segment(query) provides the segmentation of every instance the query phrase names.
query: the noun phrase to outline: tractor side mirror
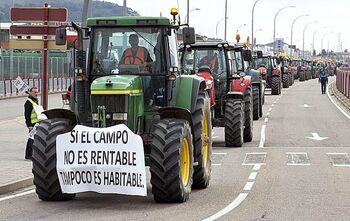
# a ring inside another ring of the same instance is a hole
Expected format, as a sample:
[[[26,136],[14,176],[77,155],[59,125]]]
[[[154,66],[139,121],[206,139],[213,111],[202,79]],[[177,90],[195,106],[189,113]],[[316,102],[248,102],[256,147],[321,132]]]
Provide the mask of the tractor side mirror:
[[[248,61],[248,62],[252,61],[252,55],[251,50],[243,50],[243,57],[244,61]]]
[[[56,45],[65,45],[66,43],[66,38],[67,34],[66,32],[66,28],[59,28],[57,29],[56,30]]]
[[[183,30],[183,41],[184,45],[188,45],[196,43],[195,42],[195,31],[193,27],[184,27]]]
[[[257,58],[262,58],[263,56],[263,55],[262,51],[257,51]]]

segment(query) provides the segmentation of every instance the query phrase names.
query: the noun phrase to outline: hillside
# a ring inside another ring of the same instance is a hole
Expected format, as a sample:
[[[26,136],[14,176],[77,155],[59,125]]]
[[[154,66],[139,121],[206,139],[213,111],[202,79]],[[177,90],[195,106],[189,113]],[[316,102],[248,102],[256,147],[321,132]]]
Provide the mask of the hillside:
[[[76,21],[81,22],[81,18],[83,5],[83,0],[59,0],[61,1],[53,0],[20,0],[22,1],[14,0],[0,0],[0,22],[10,22],[10,9],[14,1],[14,7],[38,7],[43,6],[44,2],[48,2],[51,7],[63,7],[68,9],[68,13],[69,17],[68,21]],[[103,1],[90,1],[89,17],[108,16],[118,16],[123,15],[123,11],[124,7],[117,4]],[[138,13],[130,8],[128,8],[127,11],[128,15],[138,15]]]

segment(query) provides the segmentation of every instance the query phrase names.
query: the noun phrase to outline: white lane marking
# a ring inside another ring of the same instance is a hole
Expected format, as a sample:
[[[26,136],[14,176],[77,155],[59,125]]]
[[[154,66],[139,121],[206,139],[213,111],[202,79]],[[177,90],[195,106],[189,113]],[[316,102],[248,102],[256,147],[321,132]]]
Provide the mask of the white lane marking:
[[[268,116],[270,115],[270,112],[269,112],[265,115]]]
[[[234,199],[231,203],[221,210],[215,214],[201,221],[212,221],[218,219],[231,211],[237,207],[245,200],[248,195],[248,193],[240,193],[237,198]]]
[[[277,102],[278,101],[274,101],[273,104],[276,104]]]
[[[227,155],[227,153],[219,152],[214,152],[211,154],[218,155]]]
[[[214,130],[213,132],[212,130],[212,136],[216,135],[215,134]]]
[[[216,136],[212,136],[213,139],[219,138]]]
[[[274,104],[270,105],[273,107],[276,105]]]
[[[346,116],[350,121],[350,116],[340,107],[335,102],[331,97],[327,88],[327,95],[328,97],[331,101],[341,113],[345,114],[343,115]]]
[[[312,137],[306,137],[306,138],[314,140],[321,141],[329,138],[327,137],[321,137],[317,134],[319,133],[312,133]]]
[[[266,133],[265,135],[266,131],[265,133],[266,129],[266,125],[262,125],[261,134],[259,148],[263,148],[265,143],[265,137]]]
[[[286,154],[306,154],[307,156],[307,152],[286,152]]]
[[[266,117],[264,121],[266,124],[268,122],[268,118]]]
[[[256,171],[260,170],[261,166],[261,164],[255,164],[253,168],[253,171]]]
[[[311,164],[310,163],[302,164],[288,163],[286,164],[289,166],[311,166]]]
[[[268,112],[269,110],[269,112],[272,111],[272,108],[269,108]]]
[[[24,192],[8,196],[0,198],[0,202],[3,201],[10,199],[16,198],[22,196],[30,194],[35,193],[35,189],[34,189],[32,190],[31,190]]]
[[[250,191],[252,188],[254,184],[254,182],[247,182],[243,189],[243,191]]]
[[[221,166],[221,164],[220,163],[214,164],[213,162],[212,166]]]
[[[251,174],[249,176],[248,180],[255,180],[257,175],[257,172],[251,172]]]
[[[304,105],[300,105],[300,107],[308,108],[313,107],[307,104],[302,104]]]
[[[347,155],[349,153],[327,153],[327,155]]]

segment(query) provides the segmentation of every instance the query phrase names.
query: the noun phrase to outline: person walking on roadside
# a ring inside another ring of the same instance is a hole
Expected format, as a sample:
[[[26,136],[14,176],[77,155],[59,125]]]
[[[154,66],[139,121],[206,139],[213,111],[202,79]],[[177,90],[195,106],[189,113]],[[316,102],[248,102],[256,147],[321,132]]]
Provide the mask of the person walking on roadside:
[[[41,121],[43,119],[39,119],[39,116],[43,110],[42,106],[39,105],[38,96],[38,88],[36,87],[31,87],[28,92],[25,93],[29,94],[29,95],[24,105],[24,110],[25,122],[29,132],[28,133],[28,138],[26,146],[25,155],[25,159],[31,159],[32,155],[32,146],[34,142],[35,125]]]
[[[325,94],[326,93],[326,89],[328,82],[328,75],[324,69],[323,67],[320,71],[319,76],[319,81],[321,84],[321,90],[322,94]]]

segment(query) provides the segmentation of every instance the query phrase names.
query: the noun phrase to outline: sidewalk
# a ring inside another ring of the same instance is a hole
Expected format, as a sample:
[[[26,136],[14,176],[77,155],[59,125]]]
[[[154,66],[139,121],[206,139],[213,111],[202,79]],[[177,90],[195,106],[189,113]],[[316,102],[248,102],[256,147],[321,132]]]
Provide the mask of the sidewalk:
[[[330,90],[341,104],[345,106],[349,111],[350,109],[350,99],[348,98],[338,90],[335,83],[333,83],[329,85],[330,89]]]
[[[0,103],[2,107],[7,106],[6,111],[12,113],[12,115],[8,114],[7,119],[0,119],[0,194],[3,194],[33,185],[32,179],[32,161],[24,159],[24,155],[27,138],[27,130],[23,116],[17,116],[19,115],[23,115],[23,109],[24,99],[14,99],[4,100]],[[61,108],[62,104],[61,97],[58,95],[49,95],[49,104],[50,108]]]

